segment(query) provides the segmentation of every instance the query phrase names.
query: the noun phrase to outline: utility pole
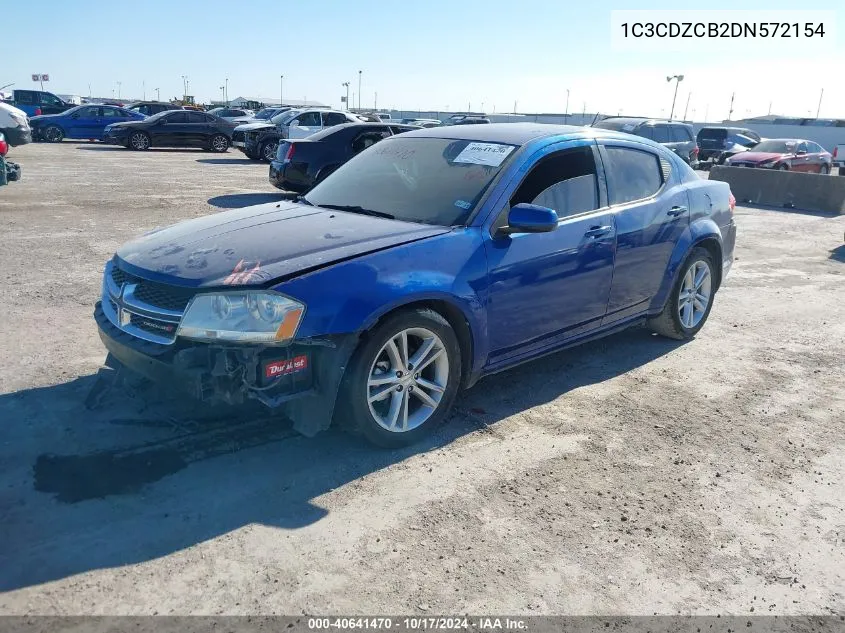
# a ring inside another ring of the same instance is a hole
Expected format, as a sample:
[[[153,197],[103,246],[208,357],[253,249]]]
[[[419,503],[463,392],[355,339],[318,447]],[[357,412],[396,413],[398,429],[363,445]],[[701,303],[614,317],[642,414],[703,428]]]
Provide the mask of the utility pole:
[[[92,96],[92,92],[91,85],[89,82],[88,86],[89,90],[89,98],[93,97]]]
[[[374,94],[374,111],[377,111],[377,98],[378,94],[376,91]]]
[[[121,85],[122,85],[120,81],[117,81],[118,90],[117,91],[117,98],[120,99],[121,93]]]
[[[280,107],[284,106],[283,105],[283,84],[284,74],[280,75]]]
[[[224,87],[224,100],[226,103],[227,108],[229,104],[228,91],[228,78],[225,78]]]
[[[674,110],[677,94],[679,83],[684,79],[684,75],[678,74],[680,75],[668,76],[666,78],[667,82],[671,82],[674,79],[676,83],[669,120],[671,121],[673,118]]]
[[[817,111],[816,118],[817,119],[819,118],[820,110],[821,105],[823,96],[823,87],[821,90]]]
[[[516,114],[517,110],[517,105],[518,101],[516,99],[514,102],[514,106],[513,113]]]
[[[684,121],[688,120],[687,119],[687,115],[690,101],[691,93],[692,92],[688,93],[688,96],[685,108],[684,117]]]
[[[730,107],[729,112],[728,121],[730,121],[732,116],[733,111],[733,107],[735,95],[735,91],[731,97]]]
[[[583,102],[582,113],[582,124],[583,124],[586,117],[586,102]]]
[[[359,70],[359,75],[358,96],[358,108],[360,111],[361,105],[361,88],[362,74],[362,70]]]

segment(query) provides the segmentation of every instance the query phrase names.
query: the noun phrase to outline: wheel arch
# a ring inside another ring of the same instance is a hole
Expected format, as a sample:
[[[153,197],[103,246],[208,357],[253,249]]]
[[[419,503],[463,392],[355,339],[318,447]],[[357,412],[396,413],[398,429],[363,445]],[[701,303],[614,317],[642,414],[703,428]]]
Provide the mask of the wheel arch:
[[[461,387],[469,387],[474,381],[474,375],[472,369],[473,355],[476,345],[469,319],[463,309],[453,302],[441,297],[431,297],[414,299],[388,308],[370,317],[364,324],[359,334],[359,339],[356,349],[360,346],[362,341],[368,337],[370,332],[387,318],[399,312],[416,309],[430,309],[441,315],[449,324],[455,333],[458,340],[461,354]]]

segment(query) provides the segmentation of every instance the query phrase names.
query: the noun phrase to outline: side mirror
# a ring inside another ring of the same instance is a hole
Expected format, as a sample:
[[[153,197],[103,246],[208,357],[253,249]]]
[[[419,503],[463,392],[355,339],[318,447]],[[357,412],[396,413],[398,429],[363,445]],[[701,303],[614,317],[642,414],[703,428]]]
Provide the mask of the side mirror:
[[[499,232],[504,234],[521,233],[541,233],[554,231],[558,225],[559,219],[555,210],[537,205],[521,203],[512,207],[508,214],[508,225],[501,228]]]

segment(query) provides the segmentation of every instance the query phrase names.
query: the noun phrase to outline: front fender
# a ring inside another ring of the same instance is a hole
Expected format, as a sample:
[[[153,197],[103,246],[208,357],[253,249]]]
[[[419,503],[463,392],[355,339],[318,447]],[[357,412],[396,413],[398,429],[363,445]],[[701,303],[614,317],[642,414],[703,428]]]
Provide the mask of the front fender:
[[[487,329],[485,308],[487,263],[479,228],[460,228],[444,234],[391,248],[337,263],[279,284],[273,288],[306,304],[306,312],[297,334],[298,339],[365,332],[386,314],[409,304],[425,301],[443,301],[461,312],[469,326],[473,350],[468,369],[474,373],[480,368],[487,353]]]
[[[654,314],[661,312],[677,279],[682,265],[694,247],[705,240],[714,239],[718,241],[721,252],[723,241],[721,231],[716,223],[709,217],[704,217],[693,220],[678,240],[670,257],[662,283],[658,291],[655,295],[650,306],[649,313]],[[722,266],[721,255],[715,265]]]

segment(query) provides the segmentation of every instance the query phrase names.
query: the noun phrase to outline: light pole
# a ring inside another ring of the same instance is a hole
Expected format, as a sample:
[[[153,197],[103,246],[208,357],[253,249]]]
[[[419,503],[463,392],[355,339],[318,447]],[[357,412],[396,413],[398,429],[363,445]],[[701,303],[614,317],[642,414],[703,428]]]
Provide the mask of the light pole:
[[[820,110],[821,105],[823,96],[823,87],[821,90],[817,111],[816,118],[817,119],[819,118]]]
[[[342,83],[342,87],[346,87],[346,102],[345,100],[347,112],[350,108],[349,97],[349,92],[350,82],[347,81]]]
[[[568,108],[569,102],[570,90],[566,88],[566,93],[567,97],[566,97],[565,118],[565,122],[569,121],[568,120]]]
[[[224,103],[226,101],[225,96],[225,86],[220,86],[219,89],[221,89],[221,99]]]
[[[691,96],[691,92],[687,94],[689,95],[688,96],[685,108],[684,117],[684,121],[688,120],[687,119],[687,114],[689,107],[690,100]]]
[[[666,80],[670,83],[673,79],[676,81],[676,85],[673,98],[672,107],[670,114],[669,120],[671,121],[673,118],[675,102],[677,96],[678,86],[680,82],[684,79],[684,75],[675,75],[673,76],[667,76]]]
[[[156,90],[157,97],[156,100],[159,101],[160,101],[160,93],[159,88],[154,89]]]
[[[361,105],[361,90],[362,74],[362,70],[359,70],[359,76],[358,97],[358,108],[360,111]]]
[[[146,100],[145,85],[145,80],[143,80],[142,83],[142,100]]]
[[[118,99],[120,99],[121,93],[121,85],[122,85],[120,81],[118,81],[116,82],[118,87],[117,94]]]
[[[226,103],[227,108],[229,104],[228,93],[228,78],[225,78],[224,87],[224,100]]]
[[[187,76],[183,75],[182,77],[183,81],[183,102],[185,101],[184,100],[187,95],[187,89],[188,91],[187,84]]]
[[[284,106],[283,105],[283,85],[284,75],[280,75],[280,107]]]

